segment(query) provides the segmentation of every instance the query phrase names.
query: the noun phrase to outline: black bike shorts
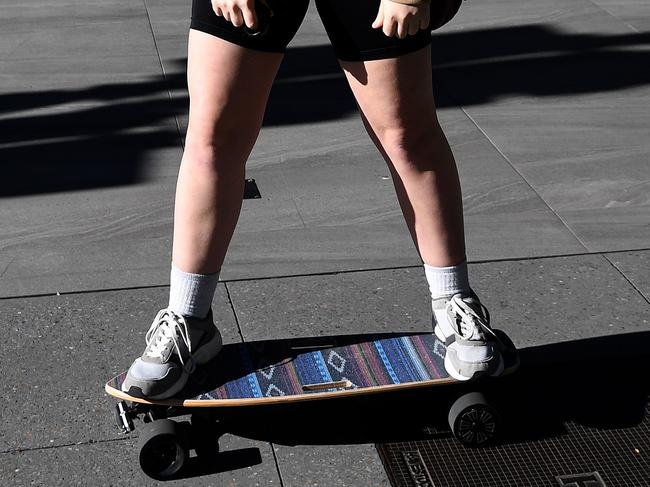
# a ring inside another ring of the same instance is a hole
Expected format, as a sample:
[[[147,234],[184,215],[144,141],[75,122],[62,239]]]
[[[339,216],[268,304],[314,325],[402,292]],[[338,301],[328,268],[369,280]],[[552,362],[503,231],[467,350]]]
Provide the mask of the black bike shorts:
[[[316,6],[337,58],[346,61],[357,61],[389,58],[421,49],[431,43],[431,29],[420,29],[416,35],[408,35],[403,39],[386,36],[381,29],[373,29],[371,25],[377,15],[381,0],[316,0]],[[274,13],[267,32],[259,36],[251,36],[246,33],[243,26],[238,28],[223,18],[215,14],[210,0],[193,0],[192,11],[191,28],[207,33],[244,47],[263,51],[284,53],[287,46],[298,30],[307,12],[309,0],[266,0]]]

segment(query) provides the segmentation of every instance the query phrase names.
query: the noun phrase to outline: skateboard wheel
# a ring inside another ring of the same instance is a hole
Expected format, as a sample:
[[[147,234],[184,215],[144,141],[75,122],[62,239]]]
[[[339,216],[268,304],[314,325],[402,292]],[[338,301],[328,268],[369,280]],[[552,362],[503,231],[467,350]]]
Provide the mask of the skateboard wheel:
[[[498,427],[498,417],[495,409],[490,406],[482,393],[477,392],[473,392],[464,395],[457,399],[450,409],[448,417],[449,424],[456,438],[465,445],[473,447],[482,446],[488,443],[495,437]]]
[[[187,449],[181,437],[179,424],[169,419],[160,419],[147,424],[140,438],[139,462],[142,469],[146,474],[155,479],[162,480],[172,477],[181,470],[188,457]]]

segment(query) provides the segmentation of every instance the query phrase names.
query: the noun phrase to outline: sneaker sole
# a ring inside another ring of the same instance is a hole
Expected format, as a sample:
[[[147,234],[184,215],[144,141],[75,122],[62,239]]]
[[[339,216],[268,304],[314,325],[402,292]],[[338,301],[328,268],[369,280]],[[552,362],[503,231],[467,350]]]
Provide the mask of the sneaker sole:
[[[188,381],[189,375],[185,370],[181,370],[181,375],[178,380],[162,393],[157,395],[145,395],[140,387],[136,386],[132,386],[127,390],[122,391],[131,395],[148,399],[157,400],[166,399],[175,395],[183,389]],[[214,337],[207,343],[200,347],[192,357],[196,364],[202,365],[208,362],[218,355],[223,347],[221,333],[217,330]],[[130,391],[134,388],[134,392]]]
[[[444,362],[445,368],[448,374],[453,378],[459,381],[468,381],[477,379],[484,375],[488,375],[494,377],[498,376],[502,374],[505,368],[503,357],[499,353],[499,362],[495,371],[490,374],[486,372],[476,372],[470,377],[465,376],[461,374],[454,366],[449,356],[446,353]]]

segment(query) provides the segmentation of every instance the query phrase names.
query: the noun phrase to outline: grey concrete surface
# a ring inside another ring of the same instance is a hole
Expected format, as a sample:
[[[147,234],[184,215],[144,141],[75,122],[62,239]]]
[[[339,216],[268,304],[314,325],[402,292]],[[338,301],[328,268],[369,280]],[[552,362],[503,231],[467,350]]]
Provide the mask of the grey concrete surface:
[[[368,485],[379,487],[389,487],[390,483],[385,473],[374,447],[370,445],[311,445],[302,447],[295,447],[277,446],[275,450],[278,458],[280,468],[285,487],[339,487]]]
[[[650,238],[648,186],[648,159],[650,154],[647,137],[643,136],[650,111],[650,76],[643,66],[648,59],[647,38],[637,35],[637,31],[588,0],[572,2],[572,9],[564,10],[561,2],[540,3],[516,9],[507,1],[496,1],[476,9],[467,9],[466,26],[458,24],[450,28],[450,45],[459,46],[452,54],[440,54],[438,78],[520,175],[545,201],[590,251],[622,250],[647,247]],[[476,26],[479,21],[485,30],[475,39],[481,48],[463,39],[464,28]],[[525,13],[528,19],[513,22],[513,14]],[[517,43],[506,42],[507,35],[519,39]],[[485,22],[488,8],[493,20]],[[480,86],[474,81],[480,77]]]
[[[3,390],[7,403],[3,409],[0,433],[0,451],[13,451],[118,437],[117,431],[109,414],[113,403],[104,392],[103,387],[107,380],[129,366],[133,359],[141,354],[145,345],[144,337],[156,312],[167,305],[168,289],[161,288],[135,291],[121,291],[6,300],[2,301],[3,318],[2,325],[7,338],[0,354],[5,380]],[[215,313],[226,342],[240,341],[239,332],[230,308],[225,288],[222,284],[215,296]]]
[[[103,391],[103,384],[142,351],[144,335],[155,312],[167,303],[174,187],[187,123],[188,97],[185,76],[190,2],[105,0],[7,0],[0,7],[0,162],[4,170],[0,194],[0,325],[5,337],[0,350],[5,406],[0,417],[0,476],[10,485],[153,485],[137,468],[135,437],[121,438],[112,424],[112,401]],[[584,0],[543,2],[493,0],[464,3],[458,18],[432,37],[437,113],[456,156],[463,187],[468,252],[472,285],[490,310],[494,325],[507,331],[519,347],[649,330],[650,290],[648,258],[650,245],[649,155],[650,83],[648,72],[648,4],[643,0]],[[400,214],[384,162],[367,135],[313,4],[289,49],[273,88],[263,128],[247,166],[247,176],[256,179],[263,198],[246,201],[213,304],[226,341],[430,328],[430,312],[423,271]],[[180,485],[389,486],[372,444],[288,446],[227,435],[222,442],[224,464],[171,483]]]
[[[650,326],[647,301],[622,272],[608,261],[619,259],[619,254],[548,258],[469,265],[472,285],[490,311],[493,326],[505,330],[517,346],[524,347],[594,337],[648,330]],[[245,340],[269,339],[275,336],[310,336],[401,331],[422,331],[431,329],[431,315],[427,287],[423,271],[419,268],[410,268],[276,279],[235,282],[227,284],[243,335]]]
[[[214,464],[192,470],[192,474],[162,483],[148,477],[134,466],[134,454],[137,450],[137,439],[127,438],[82,444],[75,444],[37,450],[14,451],[0,455],[0,473],[7,484],[18,487],[37,485],[58,486],[62,487],[73,486],[102,485],[120,486],[125,485],[165,485],[178,486],[191,485],[211,487],[233,486],[270,487],[282,485],[279,475],[275,467],[272,451],[269,444],[227,435],[222,438],[222,447],[228,451],[222,454],[221,464]]]
[[[612,262],[637,290],[643,294],[647,300],[650,300],[650,274],[647,269],[650,269],[650,252],[633,252],[619,253],[608,255],[607,258]]]

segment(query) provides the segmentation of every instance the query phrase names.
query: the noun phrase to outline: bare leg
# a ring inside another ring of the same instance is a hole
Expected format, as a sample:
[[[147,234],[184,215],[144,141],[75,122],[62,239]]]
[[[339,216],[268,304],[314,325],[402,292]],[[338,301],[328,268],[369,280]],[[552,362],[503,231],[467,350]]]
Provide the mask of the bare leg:
[[[430,47],[397,58],[363,62],[341,62],[360,109],[366,129],[388,164],[407,225],[423,260],[432,297],[433,320],[436,336],[447,345],[445,364],[448,374],[459,380],[467,380],[483,375],[499,375],[504,371],[505,363],[501,352],[503,345],[489,325],[483,306],[474,292],[469,289],[466,274],[464,230],[461,190],[455,162],[448,143],[438,122],[433,98],[430,53]]]
[[[465,249],[461,191],[455,162],[449,145],[437,119],[433,96],[430,55],[430,47],[395,58],[362,62],[340,61],[357,102],[367,131],[388,164],[403,214],[412,237],[423,261],[427,264],[440,267],[456,265],[465,259]]]
[[[218,275],[240,213],[243,195],[245,164],[258,136],[271,86],[283,54],[264,53],[246,49],[202,32],[190,29],[188,55],[188,82],[190,97],[190,115],[185,147],[177,183],[174,220],[173,263],[170,286],[170,305],[158,313],[147,336],[147,345],[142,355],[132,363],[121,389],[155,399],[171,397],[183,388],[195,365],[210,361],[221,349],[222,339],[209,311]]]
[[[221,268],[240,213],[244,188],[245,164],[259,134],[269,93],[283,54],[262,52],[246,49],[200,31],[190,30],[188,54],[188,84],[190,99],[190,114],[185,146],[177,184],[174,220],[173,263],[184,272],[207,274],[216,272]]]

